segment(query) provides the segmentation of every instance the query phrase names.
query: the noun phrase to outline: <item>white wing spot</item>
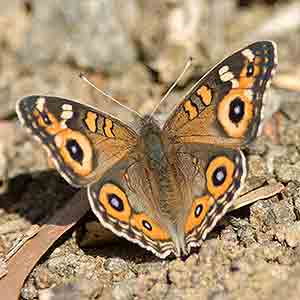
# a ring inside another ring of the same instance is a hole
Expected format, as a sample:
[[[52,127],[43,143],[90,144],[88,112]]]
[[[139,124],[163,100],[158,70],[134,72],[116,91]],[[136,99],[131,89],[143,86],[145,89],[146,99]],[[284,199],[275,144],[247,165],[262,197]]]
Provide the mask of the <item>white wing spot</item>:
[[[223,74],[220,76],[220,78],[223,82],[232,81],[230,80],[234,79],[234,74],[231,72],[227,72]]]
[[[242,51],[242,53],[250,62],[254,61],[255,55],[250,49],[244,49],[246,50]]]
[[[63,104],[62,106],[62,110],[63,110],[61,114],[61,118],[64,120],[67,120],[72,118],[73,116],[73,112],[72,110],[73,108],[71,104]]]
[[[61,114],[61,118],[65,120],[69,120],[68,119],[72,118],[73,114],[73,111],[68,110],[64,110]]]
[[[63,110],[72,111],[72,105],[70,104],[63,104],[62,107]]]
[[[218,70],[220,71],[218,71],[220,76],[221,76],[225,73],[229,71],[229,67],[230,66],[227,65],[223,66],[223,67]]]
[[[259,86],[262,86],[264,82],[264,80],[262,78],[259,82]]]
[[[41,113],[44,109],[44,107],[46,100],[44,97],[39,97],[36,102],[36,107]]]
[[[55,145],[59,148],[62,146],[63,142],[63,138],[61,136],[57,135],[56,135],[54,139],[54,141]]]
[[[60,122],[60,127],[63,129],[67,129],[68,127],[66,123],[67,119],[63,120]]]

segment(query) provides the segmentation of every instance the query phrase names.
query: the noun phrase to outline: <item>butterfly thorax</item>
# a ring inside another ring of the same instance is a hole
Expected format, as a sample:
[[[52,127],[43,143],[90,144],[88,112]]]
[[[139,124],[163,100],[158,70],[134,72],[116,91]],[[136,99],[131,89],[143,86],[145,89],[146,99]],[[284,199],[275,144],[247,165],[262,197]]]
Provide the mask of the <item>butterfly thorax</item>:
[[[165,158],[164,152],[166,151],[165,146],[166,146],[164,143],[161,135],[161,131],[158,125],[155,120],[151,118],[152,119],[147,119],[143,125],[140,132],[144,152],[149,161],[150,165],[150,167],[156,168],[162,163]]]

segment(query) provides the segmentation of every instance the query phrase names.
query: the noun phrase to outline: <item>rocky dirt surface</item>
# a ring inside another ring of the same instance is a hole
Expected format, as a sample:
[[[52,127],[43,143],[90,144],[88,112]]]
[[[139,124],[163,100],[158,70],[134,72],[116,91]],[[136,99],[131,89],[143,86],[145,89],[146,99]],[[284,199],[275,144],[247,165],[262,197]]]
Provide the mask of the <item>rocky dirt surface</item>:
[[[263,135],[245,149],[249,167],[249,174],[243,192],[280,180],[286,187],[283,193],[228,214],[209,236],[203,246],[185,259],[168,259],[163,261],[135,245],[120,239],[94,247],[83,246],[80,240],[87,230],[87,221],[95,221],[91,213],[72,231],[63,236],[47,253],[30,274],[21,292],[21,299],[113,299],[117,300],[142,299],[206,299],[210,300],[265,299],[300,299],[300,58],[300,20],[292,15],[300,16],[300,7],[297,1],[218,1],[190,0],[186,1],[166,0],[161,1],[113,0],[95,1],[13,0],[0,2],[0,250],[0,255],[5,254],[17,237],[35,223],[42,223],[66,202],[77,191],[65,182],[51,166],[41,146],[20,126],[14,110],[17,99],[28,94],[53,94],[77,99],[126,118],[106,99],[78,78],[79,72],[85,72],[95,84],[126,104],[142,113],[150,112],[182,69],[189,55],[195,58],[193,66],[166,102],[166,111],[176,103],[187,89],[213,64],[233,50],[255,39],[273,39],[278,43],[279,55],[278,74],[288,74],[293,79],[298,76],[298,90],[283,90],[278,83],[268,91],[266,112],[268,118]]]

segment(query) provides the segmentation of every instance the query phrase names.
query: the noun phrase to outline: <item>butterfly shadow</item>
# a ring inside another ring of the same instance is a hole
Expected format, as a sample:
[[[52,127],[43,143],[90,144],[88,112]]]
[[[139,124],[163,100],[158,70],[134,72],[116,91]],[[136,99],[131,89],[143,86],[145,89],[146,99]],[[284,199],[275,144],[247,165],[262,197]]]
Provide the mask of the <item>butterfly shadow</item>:
[[[7,217],[8,221],[3,223],[15,222],[16,226],[12,230],[16,233],[22,234],[26,223],[45,225],[68,226],[68,218],[56,218],[59,213],[63,212],[79,190],[72,187],[55,171],[38,171],[31,173],[26,173],[18,175],[8,181],[6,191],[0,197],[0,219]],[[86,230],[86,223],[92,220],[98,222],[95,216],[89,210],[73,228],[65,233],[59,238],[56,241],[46,253],[50,253],[57,247],[61,245],[75,233],[76,242],[86,255],[96,256],[100,256],[108,258],[118,257],[128,261],[146,261],[151,262],[160,260],[156,256],[138,246],[112,234],[113,238],[111,240],[82,246],[82,238]],[[18,222],[22,218],[25,222]],[[85,190],[81,195],[86,195]]]
[[[77,190],[69,185],[60,177],[56,171],[38,171],[31,173],[26,173],[18,175],[8,180],[6,191],[0,197],[0,209],[4,210],[4,214],[14,214],[17,218],[21,217],[33,224],[44,224],[49,217],[55,215],[56,211],[63,207],[74,194]]]
[[[6,192],[0,196],[0,213],[2,209],[1,219],[6,217],[5,214],[9,215],[8,222],[3,223],[13,222],[21,218],[26,220],[23,224],[20,222],[15,222],[16,226],[13,231],[21,234],[24,230],[24,224],[28,221],[32,224],[44,224],[61,226],[68,225],[67,219],[61,217],[58,222],[53,222],[55,215],[71,201],[73,196],[78,193],[78,189],[73,188],[55,171],[37,171],[30,174],[21,174],[9,180],[7,186]],[[133,243],[130,242],[111,233],[108,239],[102,240],[101,226],[93,213],[89,210],[87,214],[77,223],[75,227],[65,233],[53,244],[48,253],[65,242],[75,232],[75,237],[79,248],[83,250],[85,254],[95,257],[99,256],[107,258],[114,258],[118,257],[127,261],[132,261],[155,262],[161,260],[150,252]],[[87,232],[87,225],[89,222],[96,223],[99,228],[94,232],[96,241],[89,244],[83,241],[84,237]],[[214,239],[226,225],[223,223],[210,233],[207,239]],[[248,215],[249,211],[247,208],[242,210],[244,215]],[[193,248],[191,253],[197,253],[200,248]],[[234,217],[237,213],[230,213]],[[169,257],[170,261],[175,257]],[[87,193],[83,192],[84,198]],[[228,216],[223,218],[226,220]],[[183,261],[186,258],[182,257]]]

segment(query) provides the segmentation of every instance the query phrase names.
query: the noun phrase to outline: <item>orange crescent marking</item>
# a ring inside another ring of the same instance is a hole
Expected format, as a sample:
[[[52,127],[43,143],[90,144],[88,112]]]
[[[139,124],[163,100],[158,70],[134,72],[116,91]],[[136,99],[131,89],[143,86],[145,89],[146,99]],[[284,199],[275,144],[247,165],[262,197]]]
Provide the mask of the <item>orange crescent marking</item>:
[[[97,118],[97,114],[93,112],[89,111],[88,113],[87,111],[86,119],[85,117],[84,121],[87,127],[91,132],[95,133],[97,129],[97,123],[96,125]]]
[[[106,118],[104,120],[104,124],[103,129],[105,136],[110,137],[110,138],[115,137],[115,136],[112,130],[113,128],[113,123],[110,119]]]
[[[189,119],[192,120],[198,116],[198,110],[195,104],[193,104],[191,100],[187,100],[184,104],[184,108],[185,112],[189,115]]]
[[[216,199],[217,199],[224,194],[232,183],[235,166],[233,162],[228,158],[225,156],[219,156],[217,157],[211,161],[206,171],[207,188],[210,194]],[[220,167],[225,167],[226,169],[226,177],[224,182],[219,186],[215,186],[213,182],[213,175],[215,170]]]
[[[202,87],[198,89],[196,93],[200,97],[202,102],[207,106],[211,104],[212,98],[212,94],[211,89],[206,86],[200,86]]]

